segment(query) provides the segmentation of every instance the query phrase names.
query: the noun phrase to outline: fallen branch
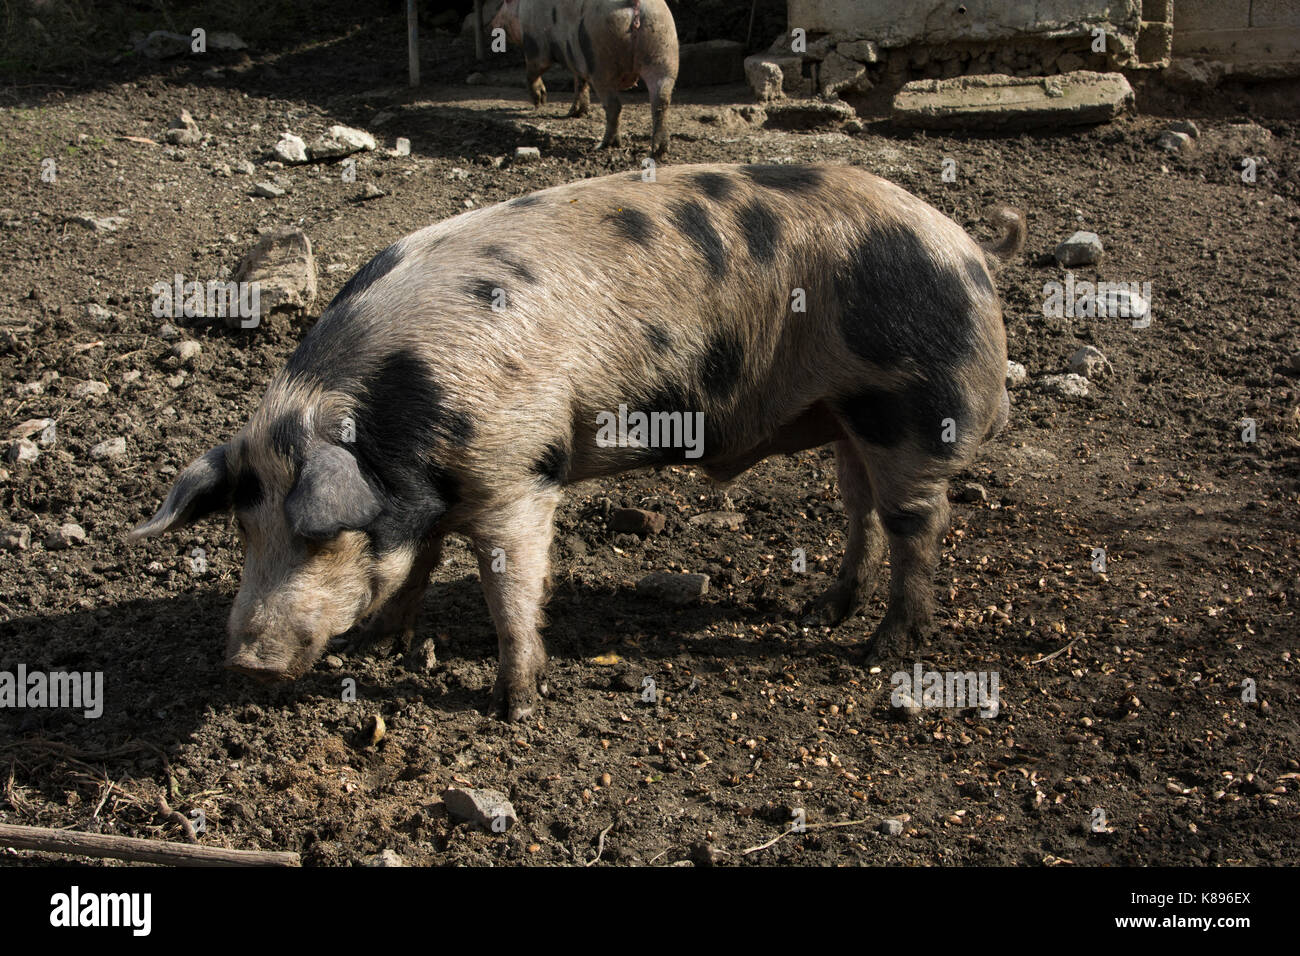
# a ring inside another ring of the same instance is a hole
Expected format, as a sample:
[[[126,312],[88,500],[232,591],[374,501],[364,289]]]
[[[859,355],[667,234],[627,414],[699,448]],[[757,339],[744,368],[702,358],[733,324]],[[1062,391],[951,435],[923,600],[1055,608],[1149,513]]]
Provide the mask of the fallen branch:
[[[0,824],[0,845],[23,849],[180,866],[261,866],[294,867],[301,865],[299,854],[292,852],[230,849],[197,845],[182,844],[105,834],[97,834],[18,825]]]
[[[1051,660],[1069,651],[1078,642],[1079,638],[1076,638],[1061,648],[1051,653],[1036,660],[1030,662],[1031,666]]]

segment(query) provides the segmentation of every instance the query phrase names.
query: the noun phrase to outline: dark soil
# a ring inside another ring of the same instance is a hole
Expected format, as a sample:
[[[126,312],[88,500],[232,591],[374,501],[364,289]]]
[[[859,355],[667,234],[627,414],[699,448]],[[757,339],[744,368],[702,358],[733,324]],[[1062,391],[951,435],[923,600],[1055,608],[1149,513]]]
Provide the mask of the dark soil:
[[[939,575],[937,626],[921,657],[928,668],[999,673],[1001,713],[932,709],[913,719],[890,705],[890,672],[864,668],[860,648],[883,612],[882,591],[866,612],[834,630],[803,624],[801,607],[832,581],[845,536],[830,450],[768,460],[728,491],[747,521],[739,532],[698,529],[687,518],[718,507],[719,492],[692,468],[667,468],[573,488],[559,516],[547,639],[556,694],[524,725],[487,715],[497,642],[463,541],[435,576],[420,633],[436,638],[437,666],[341,644],[299,682],[264,688],[221,670],[225,618],[242,566],[234,530],[217,520],[132,548],[122,535],[157,506],[179,468],[238,429],[315,315],[240,332],[205,323],[182,328],[204,351],[178,381],[151,307],[154,282],[223,277],[266,228],[294,222],[311,236],[321,267],[317,313],[355,269],[396,238],[448,215],[562,182],[638,167],[650,130],[643,93],[624,111],[634,148],[596,153],[603,114],[567,121],[562,95],[536,114],[521,90],[458,85],[473,63],[448,33],[427,39],[425,88],[405,90],[400,19],[276,53],[111,67],[92,80],[12,89],[0,114],[4,162],[0,166],[0,428],[44,416],[57,420],[57,443],[32,463],[3,463],[0,519],[31,529],[30,548],[0,552],[0,669],[103,671],[107,702],[99,720],[60,710],[0,710],[0,821],[179,839],[153,802],[206,815],[205,844],[300,851],[308,864],[347,865],[389,848],[413,864],[589,863],[603,839],[602,863],[1249,864],[1292,862],[1300,827],[1297,696],[1300,497],[1297,258],[1300,142],[1295,122],[1248,117],[1232,96],[1094,129],[1002,137],[913,135],[866,115],[860,134],[777,132],[751,126],[725,107],[748,102],[742,87],[682,93],[675,104],[673,161],[857,163],[917,193],[983,237],[982,210],[1000,200],[1027,211],[1031,244],[999,277],[1012,359],[1028,367],[1029,383],[1013,391],[1012,423],[958,483],[979,482],[988,498],[956,503]],[[1153,283],[1153,323],[1043,317],[1043,283],[1064,278],[1050,252],[1078,227],[1098,232],[1107,247],[1100,266],[1076,269],[1078,279]],[[337,121],[412,140],[412,156],[363,155],[351,184],[331,164],[229,175],[221,164],[262,163],[282,128],[310,138]],[[500,836],[449,819],[439,794],[451,784],[495,788],[510,795],[520,822]],[[1114,367],[1083,400],[1063,400],[1034,387],[1085,343],[1101,348]],[[674,569],[711,575],[703,603],[678,611],[638,597],[632,585],[645,571]],[[662,511],[668,527],[648,540],[609,533],[603,516],[620,505]],[[1154,143],[1167,121],[1193,113],[1202,131],[1191,153],[1171,156]],[[199,147],[158,146],[169,119],[185,107],[210,138]],[[86,529],[84,545],[50,551],[44,538],[66,521]],[[292,187],[283,199],[250,198],[251,183],[278,175]],[[92,232],[68,221],[80,213],[126,219],[117,232]],[[542,147],[541,165],[494,167],[519,144]],[[90,447],[123,435],[126,457],[94,461]],[[746,855],[788,828],[798,809],[813,827]],[[74,398],[83,380],[107,382],[106,396]],[[1254,185],[1239,178],[1242,156],[1261,159]],[[377,713],[388,734],[370,746],[364,729]],[[657,706],[640,701],[646,675],[663,693]],[[1241,419],[1256,420],[1258,440],[1243,443]],[[807,573],[791,571],[793,549],[807,551]],[[1093,548],[1106,548],[1107,572],[1092,571]],[[902,819],[901,835],[879,833],[882,818]],[[57,182],[40,179],[45,157],[57,160]],[[940,180],[946,157],[957,160],[957,182]],[[341,700],[344,679],[356,680],[357,702]],[[367,182],[387,195],[358,201]]]

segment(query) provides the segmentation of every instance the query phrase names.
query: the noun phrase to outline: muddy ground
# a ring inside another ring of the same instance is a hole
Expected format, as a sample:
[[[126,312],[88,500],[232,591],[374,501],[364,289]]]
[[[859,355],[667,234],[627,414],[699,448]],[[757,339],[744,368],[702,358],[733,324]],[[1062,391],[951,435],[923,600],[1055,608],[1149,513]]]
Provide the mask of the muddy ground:
[[[238,429],[296,342],[351,273],[398,236],[458,212],[561,182],[639,167],[650,129],[643,93],[625,111],[633,148],[596,153],[602,113],[568,121],[562,93],[537,114],[518,87],[463,86],[474,65],[449,35],[426,40],[426,87],[404,89],[400,21],[393,19],[317,42],[190,63],[119,64],[82,77],[3,90],[0,179],[0,427],[50,416],[58,439],[32,463],[4,462],[0,485],[2,524],[31,530],[26,550],[0,550],[0,669],[103,671],[107,702],[99,720],[54,710],[0,710],[0,821],[181,840],[154,802],[205,814],[204,844],[299,851],[308,865],[350,865],[388,848],[413,864],[586,864],[617,864],[1259,864],[1293,862],[1300,821],[1296,678],[1300,451],[1297,385],[1297,124],[1257,114],[1248,90],[1195,102],[1139,84],[1144,113],[1101,128],[1002,136],[913,134],[890,126],[867,100],[861,132],[770,131],[726,109],[749,101],[742,86],[680,93],[671,161],[856,163],[913,190],[983,238],[982,209],[997,199],[1028,212],[1028,250],[998,274],[1012,359],[1027,366],[1030,382],[1014,390],[1011,425],[955,484],[980,483],[987,498],[956,503],[939,576],[937,627],[921,658],[927,668],[998,672],[1000,714],[932,708],[913,718],[890,706],[890,672],[865,669],[859,650],[884,610],[881,598],[836,630],[804,625],[801,607],[831,582],[845,537],[829,450],[768,460],[728,490],[745,523],[738,531],[700,529],[687,519],[720,506],[717,490],[688,466],[573,487],[559,516],[548,642],[555,695],[524,725],[487,715],[496,641],[465,543],[452,546],[428,596],[421,632],[436,638],[437,664],[338,643],[331,659],[292,684],[264,688],[221,670],[224,620],[242,565],[234,530],[218,520],[133,548],[122,535],[155,508],[179,468]],[[148,287],[175,276],[222,278],[266,229],[291,222],[308,231],[322,267],[314,314],[248,331],[175,321],[203,350],[190,368],[172,368]],[[1064,278],[1050,253],[1076,227],[1100,233],[1106,256],[1077,278],[1153,283],[1153,322],[1042,316],[1043,283]],[[332,165],[265,170],[266,152],[285,127],[309,139],[336,121],[412,140],[411,156],[363,155],[352,184]],[[439,795],[451,784],[498,788],[512,799],[519,823],[503,835],[450,821]],[[1083,399],[1065,400],[1035,388],[1085,343],[1101,348],[1114,367]],[[674,610],[637,596],[633,584],[648,570],[707,572],[711,589],[700,605]],[[647,540],[609,533],[603,515],[621,505],[665,513],[666,531]],[[1171,118],[1195,118],[1202,133],[1189,154],[1166,154],[1154,141]],[[208,136],[200,147],[156,146],[169,120],[184,107]],[[61,551],[44,542],[64,522],[81,524],[87,541]],[[540,165],[496,167],[518,144],[542,147]],[[123,217],[116,232],[89,231],[69,220],[80,214]],[[251,184],[277,175],[290,189],[282,199],[251,198]],[[94,460],[90,447],[121,435],[126,455]],[[799,808],[811,827],[752,853],[787,828]],[[371,747],[364,728],[379,713],[388,734]],[[1241,157],[1260,158],[1256,183],[1240,180]],[[76,398],[78,382],[104,381],[108,393]],[[663,693],[657,706],[640,700],[646,675]],[[57,159],[56,182],[39,177],[45,157]],[[1093,548],[1106,548],[1106,573],[1092,570]],[[808,553],[807,572],[791,570],[794,548]],[[1257,421],[1257,441],[1242,442],[1245,417]],[[357,702],[340,699],[345,678],[356,680]],[[947,157],[958,161],[955,183],[940,178]],[[6,863],[43,859],[9,850]],[[386,195],[358,200],[371,182]]]

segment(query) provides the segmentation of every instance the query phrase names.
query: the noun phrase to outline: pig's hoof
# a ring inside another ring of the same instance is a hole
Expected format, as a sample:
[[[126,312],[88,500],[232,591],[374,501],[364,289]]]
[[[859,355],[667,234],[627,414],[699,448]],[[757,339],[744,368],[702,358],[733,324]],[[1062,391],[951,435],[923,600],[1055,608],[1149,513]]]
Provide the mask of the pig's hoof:
[[[623,146],[623,141],[620,135],[615,137],[605,137],[600,143],[597,148],[599,149],[620,148]]]
[[[668,144],[666,143],[655,146],[651,156],[656,160],[663,160],[668,156],[669,152]]]
[[[880,665],[899,662],[917,648],[921,642],[922,628],[891,617],[888,612],[871,638],[863,661],[868,665]]]
[[[356,648],[366,656],[377,657],[385,657],[408,651],[415,636],[414,625],[384,617],[382,612],[358,628],[354,642]]]
[[[534,714],[538,701],[539,690],[542,695],[548,695],[548,687],[543,679],[504,681],[498,678],[493,694],[493,708],[501,718],[513,722],[524,721]]]
[[[823,626],[836,627],[862,607],[860,589],[846,582],[838,581],[832,585],[818,598],[811,602],[806,611],[818,620]]]
[[[570,118],[581,118],[586,117],[589,113],[589,107],[585,106],[580,107],[576,105],[571,107],[567,115]]]

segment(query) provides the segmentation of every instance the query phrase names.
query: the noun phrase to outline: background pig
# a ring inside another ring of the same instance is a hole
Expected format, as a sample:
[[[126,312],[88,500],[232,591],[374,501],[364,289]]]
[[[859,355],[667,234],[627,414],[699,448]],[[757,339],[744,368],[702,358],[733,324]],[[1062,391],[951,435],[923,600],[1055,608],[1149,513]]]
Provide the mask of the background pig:
[[[947,482],[1005,420],[1005,337],[984,251],[952,220],[900,189],[855,167],[709,165],[664,168],[652,183],[627,173],[556,187],[452,218],[406,237],[379,254],[345,285],[270,385],[263,403],[240,433],[184,470],[158,513],[133,532],[138,536],[170,530],[216,511],[234,510],[248,556],[229,624],[228,665],[257,676],[292,677],[309,667],[331,638],[370,614],[376,631],[410,634],[443,535],[454,531],[470,538],[499,640],[498,704],[515,720],[532,712],[547,658],[539,635],[554,511],[565,484],[684,460],[685,448],[597,441],[600,415],[620,409],[704,414],[704,453],[691,461],[726,481],[768,456],[834,442],[849,534],[840,575],[820,603],[829,621],[839,622],[871,593],[888,540],[892,569],[888,608],[868,651],[875,660],[911,650],[930,619],[933,573],[948,515]],[[1009,215],[1007,239],[990,253],[1006,255],[1023,235],[1023,218]]]
[[[638,78],[645,82],[651,102],[653,126],[652,151],[657,159],[668,154],[667,113],[678,70],[678,45],[674,20],[664,0],[506,0],[489,26],[504,28],[511,43],[523,46],[528,81],[535,106],[546,102],[546,90],[540,76],[553,64],[562,64],[575,75],[575,97],[569,116],[584,116],[589,108],[589,83],[606,111],[606,131],[599,147],[620,146],[619,118],[621,110],[619,91],[634,86]]]

